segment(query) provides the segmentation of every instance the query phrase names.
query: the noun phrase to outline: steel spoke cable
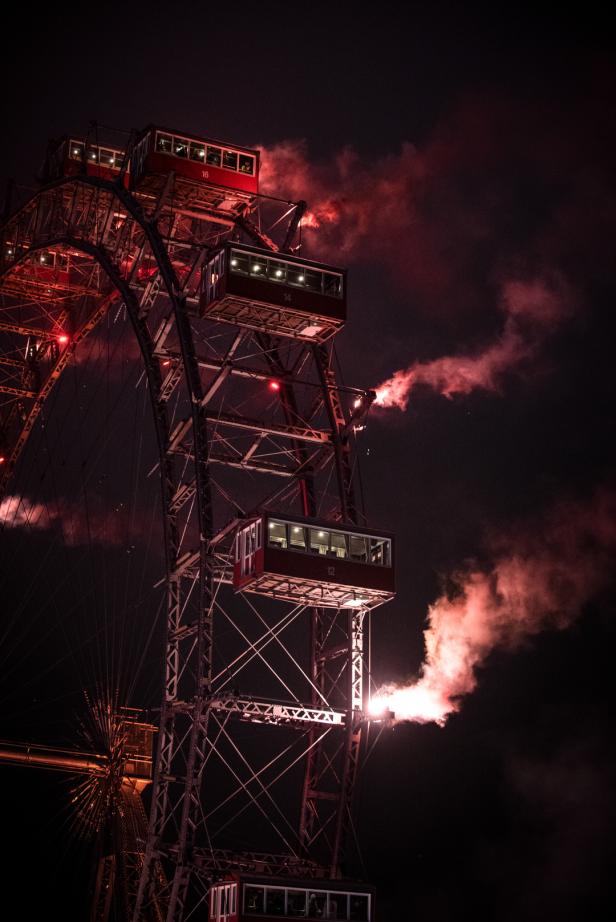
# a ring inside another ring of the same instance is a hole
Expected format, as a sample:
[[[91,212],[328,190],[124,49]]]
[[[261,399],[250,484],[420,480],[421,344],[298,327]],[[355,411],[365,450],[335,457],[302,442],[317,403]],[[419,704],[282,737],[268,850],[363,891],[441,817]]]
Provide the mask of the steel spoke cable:
[[[137,449],[131,456],[132,469],[130,478],[131,488],[129,494],[130,507],[126,521],[126,539],[127,549],[131,547],[130,541],[136,525],[135,521],[137,510],[138,481],[142,467],[141,462],[144,444],[145,419],[149,414],[149,396],[143,387],[141,394],[141,406],[135,398],[133,425],[133,431],[138,433],[139,439]],[[129,684],[133,688],[139,675],[135,670],[136,662],[143,661],[145,650],[139,651],[136,644],[130,644],[127,640],[128,616],[121,620],[121,629],[119,641],[120,657],[118,667],[119,675],[125,679],[125,696],[127,696]],[[125,572],[124,596],[122,608],[128,614],[129,587],[131,571],[133,567],[133,557],[131,553]],[[150,527],[143,560],[147,559],[151,544],[153,528]],[[142,581],[144,575],[142,571]]]
[[[305,758],[311,750],[317,746],[330,732],[331,728],[327,728],[325,731],[308,745],[305,750],[301,752],[299,756],[295,759],[281,772],[271,781],[271,784],[276,783],[299,762]],[[217,829],[214,835],[217,836],[249,808],[251,804],[247,803],[241,808],[229,819],[221,826]],[[253,799],[257,800],[260,795],[256,794]]]
[[[249,785],[256,781],[261,791],[267,798],[280,817],[286,825],[293,836],[297,838],[299,845],[301,841],[297,831],[292,825],[287,817],[280,808],[271,794],[268,788],[274,783],[271,782],[266,785],[262,782],[260,777],[261,771],[256,771],[246,758],[228,732],[223,727],[223,733],[233,750],[239,757],[244,766],[248,769],[250,776],[244,785],[242,781],[242,788],[254,798],[252,791],[249,792]],[[217,720],[215,713],[213,718]]]
[[[44,643],[54,630],[54,624],[50,624],[47,633],[39,635],[37,641],[30,646],[30,650],[33,650]],[[104,626],[101,626],[90,635],[85,637],[82,642],[83,647],[89,644],[104,630]],[[70,647],[68,653],[58,658],[56,663],[60,664],[73,656],[75,652],[80,647]],[[81,604],[81,600],[78,600],[71,609],[66,609],[63,613],[63,617],[69,617]],[[142,604],[148,596],[144,596],[137,600],[132,607],[136,608]],[[124,612],[118,611],[115,616],[117,618],[124,617]],[[4,677],[11,676],[12,670],[4,671]],[[65,575],[65,582],[71,578],[71,574]],[[38,676],[45,674],[49,667],[42,673]],[[21,687],[26,687],[30,682],[26,680],[26,685]],[[35,678],[31,680],[32,684],[36,679]],[[16,688],[12,693],[17,693]],[[160,601],[159,606],[163,603]]]
[[[278,674],[274,668],[265,658],[260,651],[249,639],[239,626],[235,623],[226,610],[221,607],[219,603],[216,603],[216,607],[220,610],[227,619],[262,662],[293,699],[297,704],[301,703],[297,697],[291,689]],[[271,639],[276,639],[274,634]]]
[[[124,384],[123,391],[130,382],[130,375],[126,380]],[[104,449],[106,445],[103,445],[98,453],[100,457],[100,455]],[[87,365],[83,372],[84,376],[87,372]],[[91,350],[88,360],[91,356],[93,352]],[[116,404],[118,403],[120,398],[119,397],[117,402],[116,400]],[[84,484],[86,480],[84,477]],[[109,415],[107,412],[107,418]],[[93,400],[95,399],[93,396]]]
[[[261,768],[254,773],[255,777],[259,776],[269,769],[288,754],[293,749],[297,747],[298,741],[297,738],[283,750],[277,754],[267,763]],[[231,792],[225,799],[221,801],[204,815],[204,819],[208,820],[221,809],[241,791],[241,787]],[[303,732],[299,740],[301,742],[308,736],[311,731],[309,730]],[[251,776],[247,783],[253,781]]]
[[[216,749],[216,755],[223,764],[241,786],[249,800],[248,807],[252,805],[257,808],[275,831],[291,854],[297,858],[298,856],[294,849],[266,811],[258,801],[258,797],[254,796],[220,751]],[[218,835],[223,827],[222,827],[214,835]],[[216,720],[215,714],[214,719]]]
[[[55,456],[50,450],[48,443],[48,428],[45,426],[42,427],[43,437],[47,445],[47,454],[51,462],[52,480],[53,483],[53,460]],[[45,500],[44,500],[47,511],[47,519],[52,522],[52,520],[46,498]],[[67,554],[64,540],[60,543],[63,548],[65,557],[65,563],[67,560],[66,554]],[[34,589],[35,583],[31,583],[31,588]],[[56,535],[56,541],[60,536]],[[57,494],[57,488],[56,490],[56,496]]]
[[[250,646],[239,654],[218,673],[212,680],[212,685],[215,685],[222,676],[226,676],[225,682],[220,686],[218,690],[231,681],[250,662],[257,656],[257,652]],[[260,647],[261,650],[273,641],[273,633],[281,631],[295,620],[305,610],[305,606],[299,605],[283,616],[275,625],[270,628],[254,642],[255,648],[264,641]],[[230,671],[241,660],[249,656],[249,658],[246,663],[241,664],[235,672]]]
[[[296,667],[301,675],[308,683],[316,694],[320,697],[326,707],[329,707],[329,703],[317,686],[300,665],[288,648],[282,643],[277,634],[273,639],[277,642],[280,647],[287,656]],[[249,599],[244,599],[263,625],[267,627],[265,620],[250,601]]]

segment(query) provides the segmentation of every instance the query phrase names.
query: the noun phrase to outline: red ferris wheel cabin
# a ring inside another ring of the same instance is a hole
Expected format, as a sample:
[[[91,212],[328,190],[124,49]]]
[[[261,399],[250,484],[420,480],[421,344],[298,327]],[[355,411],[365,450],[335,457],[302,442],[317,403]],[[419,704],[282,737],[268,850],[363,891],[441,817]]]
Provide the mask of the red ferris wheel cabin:
[[[268,922],[281,919],[332,920],[339,922],[374,922],[374,888],[353,881],[335,880],[317,880],[269,877],[239,873],[229,873],[224,880],[212,885],[210,890],[209,911],[209,922]]]
[[[258,193],[259,151],[198,137],[154,126],[148,126],[142,133],[133,150],[131,159],[132,177],[131,185],[138,187],[143,176],[155,174],[167,174],[173,171],[177,177],[223,187],[252,196]]]
[[[393,536],[354,526],[276,514],[265,513],[240,526],[235,538],[233,584],[236,591],[246,591],[298,603],[322,607],[370,609],[388,601],[395,596]]]
[[[119,177],[124,162],[125,152],[120,149],[116,149],[92,143],[81,138],[74,138],[66,136],[51,145],[47,157],[45,169],[45,178],[50,180],[73,176],[85,175],[113,181]],[[124,186],[128,187],[128,163],[121,177]]]
[[[39,250],[32,254],[28,261],[18,263],[13,270],[14,283],[24,282],[31,286],[39,286],[41,290],[41,296],[52,294],[59,289],[64,290],[71,288],[70,260],[67,253],[56,250]],[[16,261],[29,253],[28,249],[21,246],[17,246],[7,241],[3,255],[6,263]]]
[[[343,327],[346,317],[346,270],[288,255],[238,243],[227,242],[209,261],[203,273],[204,289],[201,298],[201,310],[204,315],[223,322],[311,342],[324,342]]]

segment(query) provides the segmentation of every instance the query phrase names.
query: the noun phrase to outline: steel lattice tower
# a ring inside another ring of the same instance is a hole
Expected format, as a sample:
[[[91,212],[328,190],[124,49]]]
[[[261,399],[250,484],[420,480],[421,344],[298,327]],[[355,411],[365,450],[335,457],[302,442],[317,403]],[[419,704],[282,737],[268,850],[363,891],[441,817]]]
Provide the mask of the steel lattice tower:
[[[117,176],[92,175],[84,168],[75,175],[52,178],[5,219],[0,240],[0,391],[6,400],[2,417],[3,476],[5,484],[50,392],[77,347],[114,305],[124,304],[143,359],[158,444],[166,570],[161,582],[167,613],[164,684],[148,833],[127,885],[132,919],[179,920],[206,895],[211,880],[229,868],[247,868],[276,874],[338,877],[343,859],[362,736],[367,608],[320,607],[231,591],[233,542],[239,524],[261,509],[351,525],[365,524],[358,503],[352,446],[374,394],[339,385],[332,334],[319,341],[301,333],[278,335],[275,316],[253,309],[223,323],[200,309],[209,258],[228,240],[283,256],[296,250],[305,203],[282,202],[186,179],[177,168],[145,176],[141,184],[128,189],[126,169],[138,170],[139,146],[134,144]],[[61,270],[41,278],[41,254]]]

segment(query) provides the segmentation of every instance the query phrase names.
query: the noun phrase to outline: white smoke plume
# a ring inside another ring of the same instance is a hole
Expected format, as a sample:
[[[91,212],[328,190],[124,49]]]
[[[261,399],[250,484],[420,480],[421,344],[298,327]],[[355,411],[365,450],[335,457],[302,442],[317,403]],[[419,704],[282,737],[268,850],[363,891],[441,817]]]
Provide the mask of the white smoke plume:
[[[424,634],[425,657],[417,679],[405,685],[387,684],[380,688],[370,704],[375,715],[389,708],[399,720],[445,723],[449,715],[457,711],[463,697],[473,691],[477,684],[477,671],[494,649],[513,649],[526,638],[548,628],[565,628],[579,615],[583,606],[606,587],[613,574],[613,555],[616,548],[616,493],[601,489],[586,503],[560,503],[544,521],[529,529],[523,529],[491,542],[494,560],[490,568],[471,565],[453,576],[454,591],[443,594],[429,609],[427,627]]]
[[[450,398],[456,395],[466,395],[476,390],[498,392],[506,375],[519,370],[534,357],[547,335],[552,331],[570,314],[573,298],[568,286],[558,274],[528,281],[510,280],[502,285],[500,308],[506,316],[503,331],[498,339],[476,353],[440,357],[427,362],[417,362],[394,373],[392,377],[377,386],[376,406],[406,410],[412,390],[420,385],[428,386],[443,396]]]

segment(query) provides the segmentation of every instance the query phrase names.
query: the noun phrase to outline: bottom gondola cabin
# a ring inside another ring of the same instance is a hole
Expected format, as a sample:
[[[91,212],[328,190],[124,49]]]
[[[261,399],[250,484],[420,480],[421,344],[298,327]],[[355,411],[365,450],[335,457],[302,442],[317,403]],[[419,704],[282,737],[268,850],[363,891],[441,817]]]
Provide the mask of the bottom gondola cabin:
[[[239,873],[231,873],[211,887],[209,902],[209,922],[252,922],[283,919],[332,920],[343,922],[374,922],[374,888],[351,881],[277,878]]]

